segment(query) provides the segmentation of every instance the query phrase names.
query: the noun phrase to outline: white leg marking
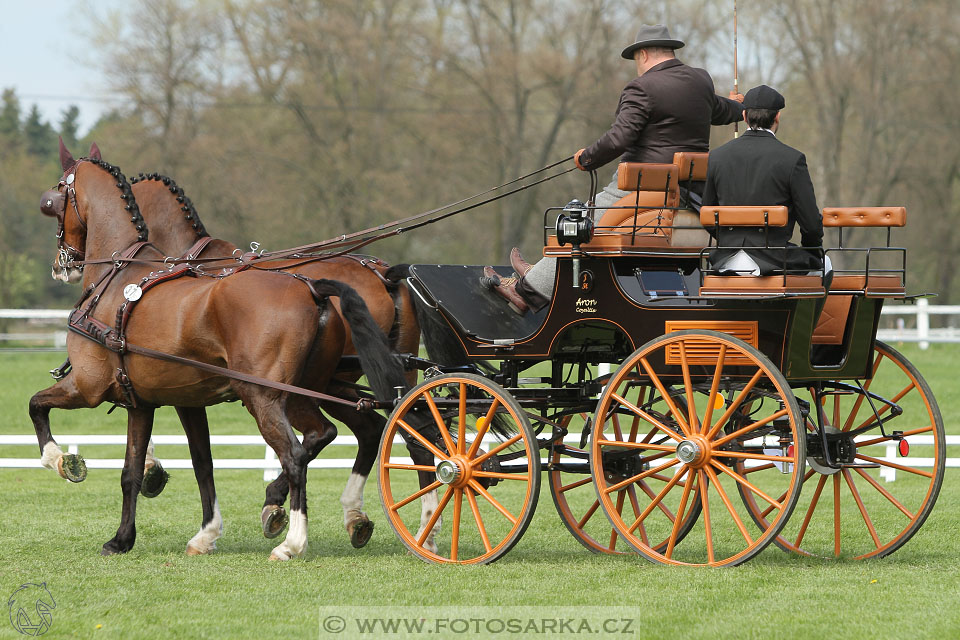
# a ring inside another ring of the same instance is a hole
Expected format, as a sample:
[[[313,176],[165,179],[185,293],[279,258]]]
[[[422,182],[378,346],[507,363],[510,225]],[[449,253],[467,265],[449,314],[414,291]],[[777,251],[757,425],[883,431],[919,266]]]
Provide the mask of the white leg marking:
[[[215,542],[222,535],[223,527],[223,523],[217,499],[215,499],[213,516],[209,522],[201,528],[199,532],[187,543],[187,553],[190,555],[197,555],[208,554],[215,550],[216,546]]]
[[[340,500],[344,513],[344,522],[346,526],[353,520],[359,517],[365,518],[363,511],[363,493],[367,477],[351,472]]]
[[[307,547],[307,519],[304,513],[293,509],[290,513],[289,528],[285,540],[272,551],[271,559],[280,560],[286,560],[292,557],[297,557],[302,556]]]
[[[54,442],[50,440],[44,447],[42,452],[41,461],[42,466],[59,472],[59,462],[63,455],[63,453],[59,446]]]
[[[144,467],[145,471],[151,468],[157,464],[157,460],[154,455],[154,444],[152,438],[148,442],[148,446],[147,448]]]
[[[439,504],[438,492],[434,490],[424,495],[421,499],[421,507],[422,505],[420,527],[415,537],[419,539],[433,515]],[[442,517],[437,519],[435,524],[423,543],[423,547],[433,553],[437,553],[438,549],[435,539],[436,535],[440,533]]]

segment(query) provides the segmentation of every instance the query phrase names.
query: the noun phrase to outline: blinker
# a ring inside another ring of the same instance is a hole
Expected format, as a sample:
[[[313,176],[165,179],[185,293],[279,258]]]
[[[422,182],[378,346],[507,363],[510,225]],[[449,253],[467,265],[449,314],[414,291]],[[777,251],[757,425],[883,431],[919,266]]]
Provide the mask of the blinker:
[[[75,179],[75,174],[72,173],[67,176],[65,183],[68,185],[74,184],[73,183]]]

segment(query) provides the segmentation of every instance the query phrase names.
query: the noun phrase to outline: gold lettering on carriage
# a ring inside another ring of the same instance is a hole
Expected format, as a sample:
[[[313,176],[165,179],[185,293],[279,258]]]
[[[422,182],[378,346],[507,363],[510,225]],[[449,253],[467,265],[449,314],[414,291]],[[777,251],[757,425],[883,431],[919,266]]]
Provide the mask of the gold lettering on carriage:
[[[597,312],[597,299],[578,298],[575,306],[576,313],[583,314],[591,314]]]

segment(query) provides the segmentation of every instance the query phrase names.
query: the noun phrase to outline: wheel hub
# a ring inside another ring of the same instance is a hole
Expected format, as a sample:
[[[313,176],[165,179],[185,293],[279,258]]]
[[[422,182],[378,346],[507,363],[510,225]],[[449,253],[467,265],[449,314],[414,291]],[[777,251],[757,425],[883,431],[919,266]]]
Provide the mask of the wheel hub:
[[[461,484],[465,479],[464,467],[456,460],[450,459],[444,460],[437,464],[436,473],[437,480],[446,485]]]
[[[707,461],[710,448],[708,443],[701,437],[695,437],[681,441],[677,446],[676,453],[677,457],[683,464],[696,467],[701,466]]]

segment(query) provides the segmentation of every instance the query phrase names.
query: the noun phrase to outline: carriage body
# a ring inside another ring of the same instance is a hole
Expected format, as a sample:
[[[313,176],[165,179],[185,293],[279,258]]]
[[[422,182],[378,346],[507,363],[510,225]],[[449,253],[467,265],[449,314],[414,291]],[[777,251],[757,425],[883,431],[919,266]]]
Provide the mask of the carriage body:
[[[556,240],[557,209],[545,212],[545,255],[557,257],[557,274],[549,307],[520,317],[480,285],[481,266],[413,265],[408,285],[454,338],[474,373],[486,380],[483,391],[455,368],[428,380],[409,394],[394,413],[381,445],[381,496],[395,529],[413,553],[433,562],[492,562],[521,536],[533,506],[522,501],[499,512],[511,522],[499,545],[484,543],[468,560],[460,552],[467,500],[480,530],[479,497],[496,500],[477,484],[490,470],[466,484],[449,483],[447,499],[457,504],[453,537],[447,550],[423,546],[425,523],[403,525],[390,483],[391,438],[409,435],[393,427],[398,417],[428,398],[438,426],[449,425],[446,445],[435,435],[435,462],[452,451],[461,471],[471,468],[458,442],[471,440],[482,456],[499,447],[488,426],[492,416],[501,415],[517,425],[500,435],[515,448],[493,473],[501,486],[512,476],[526,482],[526,496],[537,494],[532,478],[545,468],[557,511],[576,539],[595,552],[634,552],[667,564],[734,565],[748,560],[770,543],[798,553],[862,557],[886,556],[914,535],[932,508],[944,473],[943,423],[929,388],[909,361],[875,339],[884,301],[905,298],[905,251],[890,244],[889,228],[904,225],[903,209],[825,209],[825,226],[839,230],[838,245],[827,250],[837,266],[833,275],[729,276],[710,270],[705,243],[680,241],[683,204],[658,168],[649,172],[661,189],[624,203],[614,225],[600,225],[590,240],[574,247]],[[933,472],[911,462],[879,460],[877,450],[895,445],[907,457],[911,440],[933,436]],[[843,247],[844,226],[886,227],[887,241],[878,247]],[[920,479],[895,491],[885,488],[877,478],[891,468]],[[704,225],[694,219],[689,231],[702,234],[712,214],[719,230],[727,212],[702,212]],[[627,168],[627,179],[644,188],[643,165]],[[758,212],[735,211],[748,224]],[[787,525],[795,507],[806,512]],[[762,210],[765,225],[777,216]],[[833,509],[821,506],[832,493]],[[853,532],[850,519],[862,522]]]

